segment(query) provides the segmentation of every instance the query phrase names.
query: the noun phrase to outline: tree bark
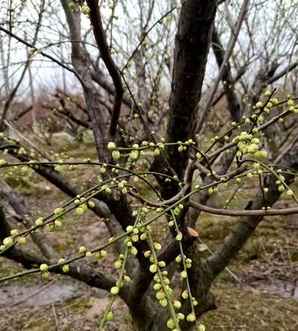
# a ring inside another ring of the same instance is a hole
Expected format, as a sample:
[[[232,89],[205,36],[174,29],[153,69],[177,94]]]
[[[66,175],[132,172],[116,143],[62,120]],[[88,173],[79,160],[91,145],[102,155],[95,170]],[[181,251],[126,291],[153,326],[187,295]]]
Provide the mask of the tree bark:
[[[167,131],[167,141],[170,142],[184,141],[192,137],[194,125],[197,117],[196,107],[200,100],[202,87],[210,45],[216,10],[217,1],[213,0],[208,1],[198,0],[185,0],[182,5],[178,29],[175,40],[174,65],[172,80],[172,89],[170,99],[169,121]],[[176,148],[169,151],[169,157],[170,163],[174,168],[181,179],[186,166],[187,158],[187,154],[178,152]]]

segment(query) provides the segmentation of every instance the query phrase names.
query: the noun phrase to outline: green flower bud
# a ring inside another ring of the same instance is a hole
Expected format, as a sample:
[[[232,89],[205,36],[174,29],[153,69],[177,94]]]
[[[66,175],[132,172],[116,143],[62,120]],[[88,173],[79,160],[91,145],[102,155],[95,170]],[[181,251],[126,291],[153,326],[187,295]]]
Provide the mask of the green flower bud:
[[[47,272],[48,270],[48,265],[46,264],[41,264],[40,267],[40,271],[43,272]]]
[[[87,249],[85,246],[80,246],[79,249],[79,253],[81,254],[86,253]]]
[[[18,238],[17,241],[20,245],[25,245],[27,243],[27,239],[23,236],[22,236]]]
[[[173,304],[176,309],[180,309],[182,305],[180,301],[176,300],[175,300]]]
[[[68,273],[70,269],[69,265],[67,264],[66,264],[62,266],[62,270],[64,273]]]
[[[112,152],[112,156],[113,160],[117,161],[118,160],[119,160],[121,156],[120,151],[116,150],[113,150]]]
[[[42,217],[40,217],[35,220],[35,225],[39,226],[43,225],[43,221],[44,221]]]
[[[106,316],[106,320],[108,321],[112,321],[114,316],[113,315],[112,311],[109,311]]]
[[[181,241],[183,238],[183,236],[181,232],[179,232],[176,236],[176,240],[179,241]]]
[[[191,313],[187,315],[186,320],[189,322],[194,322],[196,319],[196,317],[194,313]]]
[[[136,160],[138,159],[140,154],[138,150],[132,150],[129,155],[129,158],[132,160]]]
[[[168,303],[167,299],[165,298],[161,300],[159,300],[160,305],[163,307],[167,307]]]
[[[155,264],[151,264],[149,268],[149,271],[152,273],[156,273],[157,271],[157,265]]]
[[[175,327],[175,323],[173,319],[169,319],[167,322],[167,327],[170,329],[174,329]]]
[[[113,295],[117,295],[119,292],[119,287],[115,286],[111,288],[110,293]]]
[[[261,151],[258,151],[254,153],[254,157],[261,160],[264,159],[266,159],[268,156],[268,152],[264,150],[259,150]]]
[[[107,146],[108,150],[112,150],[116,149],[116,144],[113,142],[109,142]]]
[[[5,239],[4,237],[3,244],[5,247],[8,247],[14,244],[14,241],[12,237],[6,237]]]

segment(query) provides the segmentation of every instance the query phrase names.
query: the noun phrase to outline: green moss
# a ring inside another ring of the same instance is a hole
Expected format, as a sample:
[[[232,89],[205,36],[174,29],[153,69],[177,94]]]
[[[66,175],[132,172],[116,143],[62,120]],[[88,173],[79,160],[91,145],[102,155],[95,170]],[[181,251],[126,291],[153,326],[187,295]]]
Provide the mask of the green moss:
[[[282,299],[278,297],[267,295],[259,292],[242,289],[238,289],[234,286],[224,285],[219,285],[214,291],[218,299],[218,309],[207,313],[203,317],[201,322],[205,325],[207,330],[219,331],[220,330],[237,331],[241,330],[250,331],[250,330],[261,331],[269,330],[276,331],[292,331],[297,330],[298,320],[297,321],[298,311],[298,302],[290,299]]]
[[[49,319],[50,318],[31,318],[22,328],[22,330],[27,331],[47,331],[56,330],[56,328],[54,324],[54,321]]]
[[[86,297],[81,297],[79,298],[68,300],[65,302],[65,308],[75,314],[84,312],[84,311],[92,306],[93,302],[92,303],[92,298],[90,299]]]

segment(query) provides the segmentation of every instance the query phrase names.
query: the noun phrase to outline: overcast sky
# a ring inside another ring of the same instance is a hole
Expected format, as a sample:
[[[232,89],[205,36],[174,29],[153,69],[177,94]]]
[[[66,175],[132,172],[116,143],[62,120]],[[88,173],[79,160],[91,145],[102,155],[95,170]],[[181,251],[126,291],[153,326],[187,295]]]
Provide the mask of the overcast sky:
[[[56,58],[70,61],[70,49],[67,34],[64,14],[58,0],[46,1],[46,12],[43,18],[41,31],[37,46]],[[120,50],[124,56],[116,58],[120,67],[130,55],[138,41],[139,22],[138,18],[139,14],[138,0],[119,0],[119,4],[116,8],[115,14],[117,18],[114,23],[114,46]],[[70,92],[78,88],[78,83],[72,74],[64,71],[52,62],[38,55],[34,59],[31,69],[34,79],[35,94],[39,90],[43,93],[54,88],[63,86],[63,74],[66,80],[66,85]],[[273,23],[277,13],[276,11],[281,2],[286,7],[294,2],[290,0],[268,1],[266,7],[260,5],[263,1],[251,1],[257,5],[256,15],[249,13],[248,22],[251,30],[256,31],[254,41],[261,57],[267,39],[269,39]],[[15,19],[18,23],[13,26],[13,32],[24,38],[25,31],[28,39],[32,40],[39,12],[40,0],[27,0],[23,10],[20,5],[22,1],[12,0],[5,0],[0,3],[0,23],[6,27],[8,2],[12,1],[15,12]],[[12,86],[22,71],[24,61],[27,57],[26,48],[12,40],[9,72]],[[292,51],[295,59],[295,50],[293,50],[293,41],[290,37],[292,32],[288,30],[280,34],[280,40],[275,40],[276,46],[272,45],[272,49],[267,45],[274,57],[283,52],[284,57]],[[171,7],[176,2],[169,0],[157,1],[151,21],[151,25]],[[229,8],[232,21],[236,21],[239,8],[239,1],[231,1]],[[240,37],[243,50],[237,46],[237,51],[247,51],[247,29],[245,25]],[[217,72],[211,52],[207,75],[211,79],[215,77]],[[7,61],[8,38],[1,33],[4,50],[3,62]],[[293,31],[298,31],[296,19],[298,16],[297,9],[291,13],[292,20],[291,25]],[[27,72],[19,94],[27,94],[29,85]],[[110,17],[111,10],[104,4],[102,11],[105,17]],[[158,32],[153,30],[149,36],[152,43],[158,36]],[[89,27],[89,20],[83,16],[83,26],[86,32]],[[229,41],[230,31],[222,35],[225,44]],[[4,87],[3,68],[0,82],[0,87],[2,92]],[[97,52],[94,47],[87,47],[95,56]],[[172,40],[174,41],[175,24],[173,22],[172,31]],[[47,47],[49,43],[55,44],[64,41],[58,46]],[[226,13],[224,7],[221,7],[221,12]],[[222,17],[220,12],[218,18],[219,23]],[[91,45],[93,40],[89,37],[88,41]]]

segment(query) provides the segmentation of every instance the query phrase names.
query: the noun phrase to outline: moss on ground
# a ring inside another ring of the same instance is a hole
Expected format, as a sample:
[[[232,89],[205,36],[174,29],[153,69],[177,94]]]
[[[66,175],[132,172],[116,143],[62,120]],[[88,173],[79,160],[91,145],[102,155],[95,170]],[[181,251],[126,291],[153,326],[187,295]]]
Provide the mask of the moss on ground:
[[[229,331],[279,331],[296,331],[298,328],[298,302],[292,299],[287,299],[262,293],[256,290],[237,289],[229,284],[220,282],[214,291],[218,299],[218,309],[208,313],[203,317],[202,321],[206,326],[207,330],[218,331],[222,330]]]

